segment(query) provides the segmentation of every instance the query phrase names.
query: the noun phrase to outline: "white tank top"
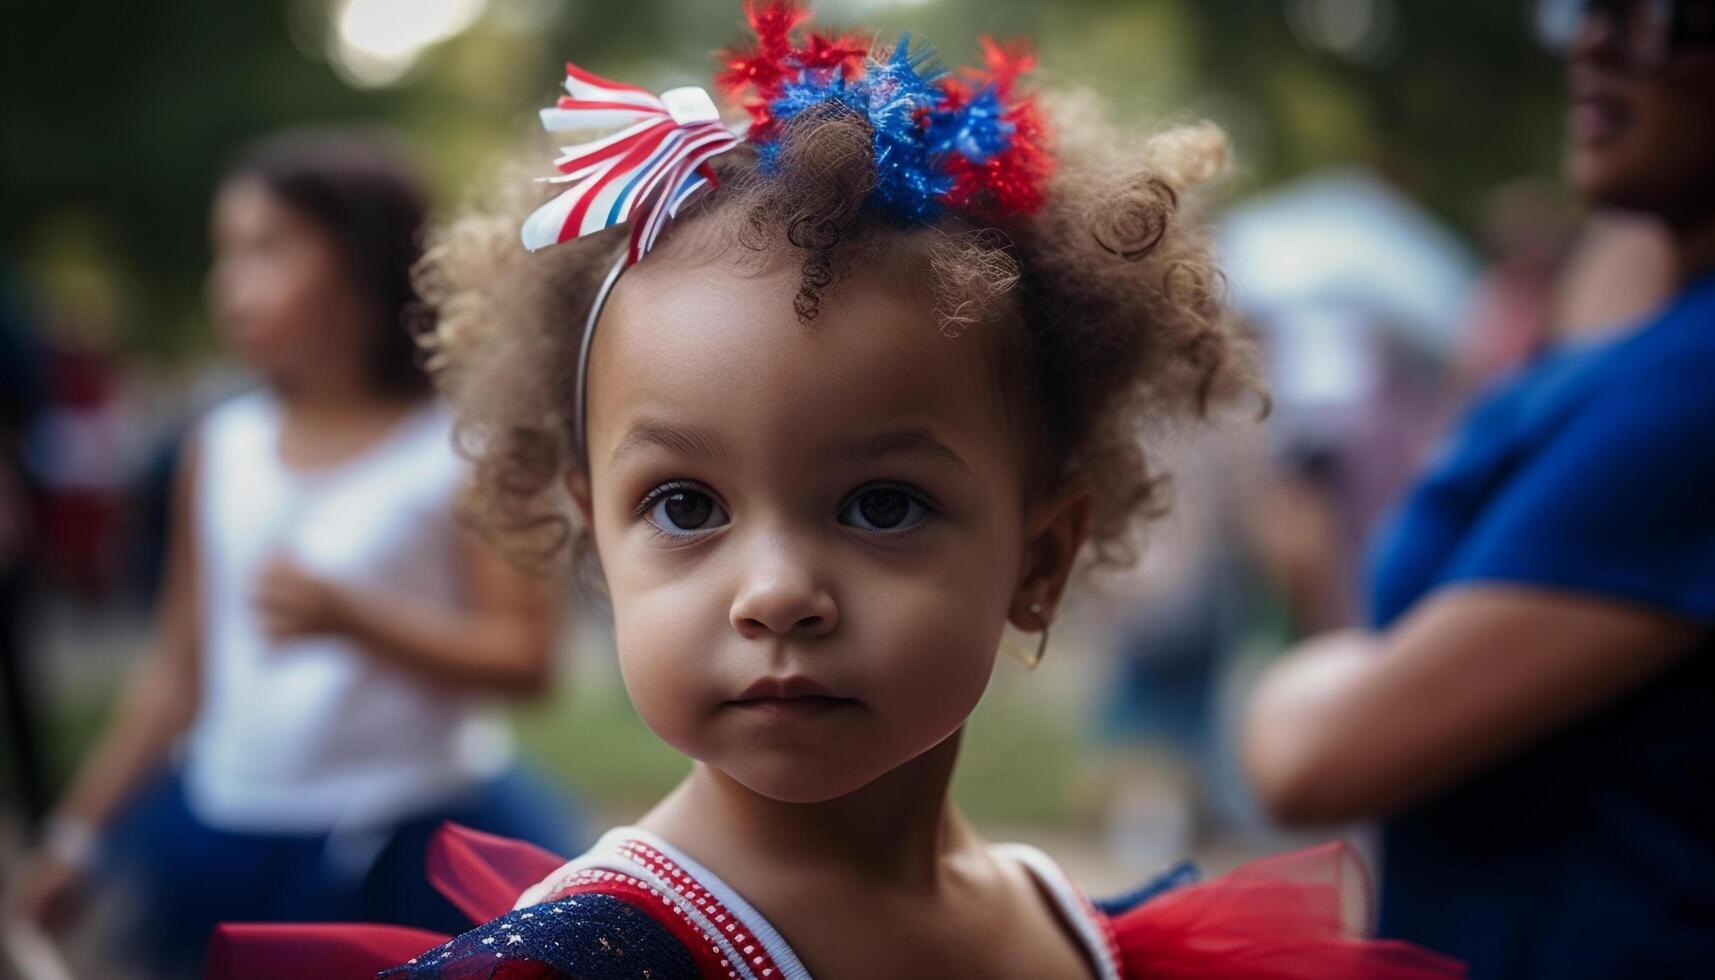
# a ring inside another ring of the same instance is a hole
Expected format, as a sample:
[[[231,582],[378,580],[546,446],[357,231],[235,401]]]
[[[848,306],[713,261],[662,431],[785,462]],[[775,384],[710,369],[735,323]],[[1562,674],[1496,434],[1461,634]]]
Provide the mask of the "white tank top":
[[[200,585],[202,687],[200,708],[186,743],[185,778],[188,800],[195,814],[214,827],[239,831],[320,832],[381,826],[436,807],[480,780],[499,774],[511,760],[509,730],[485,699],[439,687],[364,651],[344,638],[329,636],[274,643],[264,634],[252,600],[260,572],[274,556],[284,556],[316,576],[421,603],[459,608],[470,601],[462,570],[452,504],[466,469],[452,448],[449,414],[434,402],[413,411],[365,454],[332,467],[311,471],[289,470],[280,461],[281,410],[273,396],[252,392],[213,409],[201,424],[195,509]]]

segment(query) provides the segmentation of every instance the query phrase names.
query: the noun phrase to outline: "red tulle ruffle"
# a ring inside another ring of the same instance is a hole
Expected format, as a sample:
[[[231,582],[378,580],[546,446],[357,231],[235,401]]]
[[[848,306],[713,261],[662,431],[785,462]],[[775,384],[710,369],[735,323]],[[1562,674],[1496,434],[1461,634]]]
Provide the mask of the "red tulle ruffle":
[[[1366,940],[1371,901],[1367,878],[1360,860],[1349,846],[1335,843],[1255,861],[1217,879],[1169,891],[1112,920],[1127,977],[1154,980],[1441,980],[1466,976],[1461,962],[1399,941]]]
[[[1137,980],[1445,980],[1466,976],[1462,963],[1405,943],[1362,939],[1368,925],[1370,896],[1364,867],[1349,846],[1332,844],[1256,861],[1212,881],[1171,890],[1111,919],[1125,977]],[[220,926],[211,948],[208,976],[213,980],[294,980],[308,976],[331,980],[373,976],[439,945],[450,937],[422,930],[379,925],[249,924]],[[442,828],[428,854],[429,876],[434,885],[475,922],[483,922],[508,912],[519,895],[561,865],[560,858],[531,845],[449,824]]]

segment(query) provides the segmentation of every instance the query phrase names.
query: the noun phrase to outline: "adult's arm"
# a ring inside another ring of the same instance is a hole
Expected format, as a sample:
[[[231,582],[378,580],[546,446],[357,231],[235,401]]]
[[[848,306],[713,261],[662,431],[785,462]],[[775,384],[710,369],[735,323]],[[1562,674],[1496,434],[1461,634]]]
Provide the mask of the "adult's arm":
[[[1606,391],[1564,422],[1534,455],[1520,462],[1448,559],[1446,581],[1382,633],[1319,641],[1289,656],[1264,679],[1250,706],[1243,743],[1247,768],[1265,804],[1283,819],[1322,822],[1380,815],[1423,798],[1621,696],[1687,654],[1715,617],[1715,452],[1715,387],[1706,382],[1713,365],[1681,359]]]
[[[1250,700],[1243,735],[1244,764],[1259,798],[1274,816],[1288,823],[1333,823],[1382,815],[1421,800],[1613,700],[1663,670],[1691,649],[1700,630],[1688,621],[1641,606],[1548,589],[1502,585],[1472,585],[1439,591],[1385,634],[1341,633],[1310,642],[1269,671]]]

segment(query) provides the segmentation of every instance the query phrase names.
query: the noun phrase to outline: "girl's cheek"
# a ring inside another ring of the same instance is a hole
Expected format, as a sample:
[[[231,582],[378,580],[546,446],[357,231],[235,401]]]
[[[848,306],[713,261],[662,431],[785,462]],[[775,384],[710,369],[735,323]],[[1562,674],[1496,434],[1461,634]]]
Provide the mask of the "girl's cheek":
[[[687,753],[698,721],[711,702],[723,696],[713,666],[715,659],[710,652],[723,642],[726,623],[724,609],[704,579],[667,579],[634,572],[630,578],[621,575],[609,581],[621,673],[629,695],[640,716],[664,740]]]
[[[630,700],[641,718],[660,738],[682,751],[688,751],[692,722],[698,703],[693,691],[695,675],[680,659],[673,643],[674,624],[645,618],[640,621],[620,618],[616,611],[616,635],[622,679]]]
[[[942,587],[922,586],[877,594],[854,613],[864,616],[882,659],[893,697],[919,711],[939,714],[961,706],[968,709],[981,697],[993,668],[1005,606],[991,591],[980,586],[981,579],[967,579],[962,587],[951,582]]]

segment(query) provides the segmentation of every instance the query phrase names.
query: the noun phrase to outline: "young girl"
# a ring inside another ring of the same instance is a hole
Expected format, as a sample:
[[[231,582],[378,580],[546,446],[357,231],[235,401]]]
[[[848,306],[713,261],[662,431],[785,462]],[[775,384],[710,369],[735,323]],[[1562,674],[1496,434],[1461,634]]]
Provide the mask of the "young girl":
[[[1127,143],[1070,104],[1053,122],[1017,85],[1027,57],[989,44],[985,71],[939,76],[909,38],[873,57],[864,39],[795,34],[803,13],[779,1],[750,8],[756,43],[728,56],[723,78],[751,115],[747,137],[728,130],[700,88],[655,95],[568,67],[568,98],[542,115],[549,128],[621,127],[616,135],[564,151],[565,192],[527,217],[519,250],[512,210],[456,222],[433,247],[422,280],[443,314],[434,343],[440,379],[459,409],[488,525],[539,556],[569,542],[600,564],[629,696],[652,730],[696,761],[690,776],[645,816],[570,863],[484,835],[448,831],[430,873],[483,926],[456,939],[367,927],[229,928],[215,962],[216,974],[356,976],[409,959],[388,974],[406,977],[889,977],[1454,976],[1449,963],[1403,946],[1370,946],[1344,937],[1336,884],[1259,872],[1097,911],[1045,854],[982,841],[947,797],[963,725],[986,688],[1006,623],[1045,638],[1075,564],[1124,561],[1135,526],[1161,502],[1138,438],[1145,428],[1206,413],[1251,391],[1246,354],[1221,313],[1214,264],[1180,209],[1186,190],[1219,167],[1222,140],[1206,126]],[[1339,855],[1324,852],[1301,865],[1317,876],[1338,871]]]

